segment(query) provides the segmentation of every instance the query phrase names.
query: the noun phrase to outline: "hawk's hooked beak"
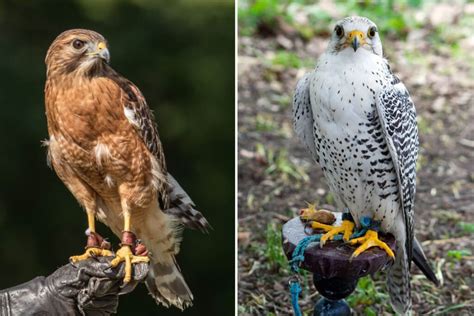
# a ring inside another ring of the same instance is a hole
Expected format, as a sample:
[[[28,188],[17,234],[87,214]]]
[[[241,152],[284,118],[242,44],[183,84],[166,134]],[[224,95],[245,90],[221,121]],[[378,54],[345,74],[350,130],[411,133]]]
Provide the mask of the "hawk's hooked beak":
[[[354,50],[354,52],[361,46],[365,44],[365,36],[363,32],[356,30],[349,32],[347,39],[348,44],[350,44]]]
[[[91,56],[97,56],[104,60],[108,63],[110,60],[110,55],[109,51],[105,42],[99,42],[96,47],[95,51],[91,53],[88,54]]]

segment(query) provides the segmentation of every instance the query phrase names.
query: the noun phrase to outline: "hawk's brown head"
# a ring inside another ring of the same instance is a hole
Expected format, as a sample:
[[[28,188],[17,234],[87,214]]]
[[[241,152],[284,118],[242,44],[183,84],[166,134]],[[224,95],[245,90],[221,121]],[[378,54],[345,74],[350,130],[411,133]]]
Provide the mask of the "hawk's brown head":
[[[48,76],[52,74],[74,74],[91,76],[102,71],[110,59],[110,57],[105,38],[100,34],[91,30],[79,29],[72,29],[62,33],[54,40],[49,49],[45,61],[47,68],[47,72]]]

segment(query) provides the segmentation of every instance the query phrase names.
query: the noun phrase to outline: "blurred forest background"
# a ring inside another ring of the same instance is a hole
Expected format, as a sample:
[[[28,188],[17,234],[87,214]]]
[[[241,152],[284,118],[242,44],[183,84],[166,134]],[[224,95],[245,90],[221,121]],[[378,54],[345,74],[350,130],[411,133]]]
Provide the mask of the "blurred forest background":
[[[281,226],[309,202],[327,209],[333,209],[334,201],[321,171],[294,135],[292,125],[292,95],[298,79],[315,67],[318,58],[325,50],[336,21],[348,15],[364,15],[376,23],[380,31],[385,55],[394,71],[408,88],[417,108],[421,148],[418,164],[418,183],[415,209],[416,233],[442,284],[437,289],[414,266],[412,270],[413,303],[416,315],[474,315],[474,309],[474,98],[474,3],[470,1],[403,0],[399,1],[381,0],[318,1],[312,0],[240,0],[239,7],[238,127],[239,131],[238,173],[239,231],[239,315],[292,315],[288,286],[289,268],[281,248]],[[357,315],[393,315],[385,286],[386,274],[381,273],[372,278],[363,278],[348,301]],[[307,274],[301,301],[302,310],[309,315],[319,297]]]
[[[118,315],[217,315],[233,311],[234,305],[234,8],[233,1],[198,0],[162,1],[145,0],[9,1],[1,0],[0,5],[0,105],[0,142],[2,146],[0,158],[0,240],[0,288],[6,288],[29,280],[38,275],[46,275],[67,262],[70,255],[81,253],[85,244],[86,216],[70,193],[46,164],[46,153],[40,142],[47,137],[43,98],[45,75],[44,57],[51,42],[64,30],[74,28],[90,28],[104,35],[109,41],[112,67],[136,84],[144,94],[157,119],[169,170],[179,181],[214,227],[208,236],[195,231],[185,231],[182,249],[178,259],[186,279],[195,296],[195,305],[183,313],[175,309],[166,310],[155,305],[143,286],[121,298]],[[109,237],[116,248],[119,242],[105,226],[100,223],[98,230],[104,237]]]

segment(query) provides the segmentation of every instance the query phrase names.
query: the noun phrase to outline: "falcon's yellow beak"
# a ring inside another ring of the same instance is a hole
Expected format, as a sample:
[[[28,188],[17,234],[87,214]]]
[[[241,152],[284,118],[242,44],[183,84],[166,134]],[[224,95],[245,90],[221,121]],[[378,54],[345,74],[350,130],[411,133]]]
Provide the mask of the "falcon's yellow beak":
[[[99,42],[96,47],[95,51],[91,53],[90,53],[87,55],[93,56],[97,56],[104,60],[108,63],[110,60],[110,55],[109,51],[105,42]]]
[[[366,43],[365,40],[365,35],[363,32],[356,30],[349,32],[347,39],[347,44],[351,45],[354,50],[354,52],[357,51],[358,48]]]

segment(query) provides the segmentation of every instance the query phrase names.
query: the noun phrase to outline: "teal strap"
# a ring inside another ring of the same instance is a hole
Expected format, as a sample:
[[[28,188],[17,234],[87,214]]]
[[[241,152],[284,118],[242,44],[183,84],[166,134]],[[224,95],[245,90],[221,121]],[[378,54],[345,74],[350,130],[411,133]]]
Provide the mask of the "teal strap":
[[[299,295],[300,294],[302,290],[298,280],[294,281],[292,281],[290,282],[290,286],[291,300],[294,313],[295,316],[302,316],[298,301]]]

